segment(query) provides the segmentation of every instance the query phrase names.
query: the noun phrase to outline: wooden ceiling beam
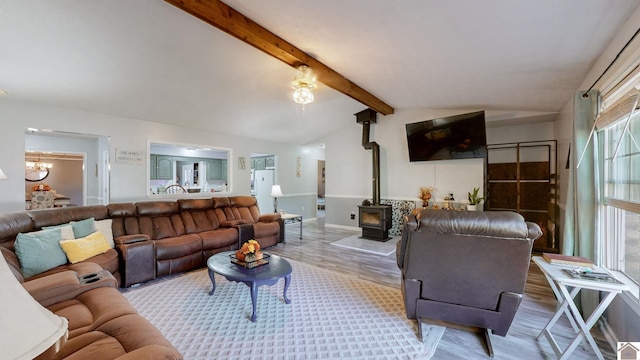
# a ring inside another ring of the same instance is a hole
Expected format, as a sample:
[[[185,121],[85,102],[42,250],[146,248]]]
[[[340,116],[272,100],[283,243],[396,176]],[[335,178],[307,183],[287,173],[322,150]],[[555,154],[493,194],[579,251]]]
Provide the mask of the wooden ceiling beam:
[[[360,87],[343,76],[298,48],[268,30],[227,5],[218,0],[164,0],[167,2],[200,19],[297,69],[301,65],[307,65],[317,77],[318,81],[358,101],[379,113],[385,115],[394,114],[394,108]]]

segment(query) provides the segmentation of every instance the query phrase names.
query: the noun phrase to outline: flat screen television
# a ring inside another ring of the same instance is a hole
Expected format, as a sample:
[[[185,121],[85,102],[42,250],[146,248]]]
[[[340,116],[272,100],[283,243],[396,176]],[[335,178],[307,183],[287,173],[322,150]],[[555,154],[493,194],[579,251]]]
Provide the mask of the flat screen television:
[[[483,110],[476,112],[440,118],[413,123],[406,124],[406,130],[408,145],[410,162],[438,160],[481,158],[487,157],[486,140],[485,115]]]

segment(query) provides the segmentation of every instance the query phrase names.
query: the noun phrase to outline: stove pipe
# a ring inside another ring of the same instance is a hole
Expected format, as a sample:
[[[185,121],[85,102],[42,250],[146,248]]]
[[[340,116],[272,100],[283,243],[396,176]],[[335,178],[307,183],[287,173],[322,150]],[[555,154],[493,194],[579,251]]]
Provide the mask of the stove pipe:
[[[372,168],[373,174],[372,178],[373,192],[373,205],[380,205],[380,154],[379,145],[375,142],[369,142],[370,128],[370,123],[376,123],[377,119],[377,112],[371,109],[366,109],[355,114],[357,122],[363,125],[362,142],[363,147],[368,150],[372,150]]]

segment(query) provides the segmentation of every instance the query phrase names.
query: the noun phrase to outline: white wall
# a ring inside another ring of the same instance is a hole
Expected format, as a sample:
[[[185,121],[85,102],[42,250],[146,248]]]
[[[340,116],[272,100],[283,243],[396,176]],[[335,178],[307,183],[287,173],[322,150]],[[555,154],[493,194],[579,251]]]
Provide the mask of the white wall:
[[[13,101],[3,99],[0,103],[0,120],[2,127],[0,134],[0,142],[7,151],[0,152],[0,167],[9,178],[0,182],[0,212],[24,210],[24,166],[25,128],[31,127],[71,132],[110,136],[110,158],[115,159],[115,149],[137,150],[146,152],[147,139],[162,140],[172,142],[208,145],[231,148],[233,153],[231,163],[232,195],[248,195],[250,191],[250,170],[248,165],[243,171],[238,169],[238,157],[249,159],[252,152],[270,153],[278,155],[278,177],[286,196],[306,196],[315,197],[316,187],[316,160],[324,158],[322,154],[313,149],[246,138],[182,127],[155,123],[134,119]],[[110,174],[110,202],[122,202],[150,200],[146,194],[148,164],[134,165],[112,162]],[[301,157],[301,177],[296,176],[297,155]]]
[[[418,193],[421,186],[435,186],[435,200],[441,200],[451,191],[457,201],[466,201],[468,192],[478,186],[484,194],[484,159],[470,159],[423,162],[409,162],[405,124],[435,118],[471,112],[474,109],[446,110],[433,110],[429,109],[403,110],[399,109],[394,115],[385,116],[379,115],[377,123],[371,125],[370,141],[376,141],[381,147],[381,199],[409,200],[419,202]],[[356,123],[354,115],[353,122],[342,129],[322,139],[326,146],[326,220],[328,224],[352,227],[357,227],[357,220],[350,220],[350,212],[357,212],[357,205],[372,195],[372,153],[362,147],[362,126]],[[488,142],[529,141],[554,139],[553,123],[547,123],[487,128]]]
[[[421,186],[436,186],[435,198],[441,199],[452,191],[457,198],[463,198],[474,187],[483,188],[484,180],[483,159],[474,159],[452,160],[410,163],[409,159],[405,127],[406,123],[469,112],[465,110],[459,111],[436,112],[431,110],[413,111],[398,110],[394,115],[385,116],[379,115],[377,123],[371,125],[370,141],[375,141],[380,145],[381,198],[386,199],[418,200],[417,196]],[[365,199],[372,197],[372,151],[362,148],[362,126],[356,123],[354,116],[353,123],[323,139],[326,145],[326,197],[349,197]]]

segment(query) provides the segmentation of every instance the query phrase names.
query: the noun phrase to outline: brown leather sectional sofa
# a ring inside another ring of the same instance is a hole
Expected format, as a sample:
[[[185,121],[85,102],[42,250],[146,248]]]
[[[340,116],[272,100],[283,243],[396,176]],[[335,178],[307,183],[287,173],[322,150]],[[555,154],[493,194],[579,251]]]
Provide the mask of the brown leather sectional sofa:
[[[113,222],[112,227],[116,248],[120,254],[120,271],[123,286],[127,286],[167,275],[183,272],[203,267],[210,256],[218,252],[238,249],[240,244],[254,238],[265,248],[284,241],[284,225],[278,214],[260,214],[255,198],[248,196],[236,196],[205,199],[182,199],[175,202],[165,201],[144,202],[133,204],[110,204],[106,206],[108,216]]]
[[[217,252],[238,249],[240,244],[254,238],[265,248],[284,241],[284,225],[278,214],[260,214],[254,197],[235,196],[204,199],[182,199],[175,201],[158,201],[61,208],[18,212],[0,215],[0,250],[15,276],[36,300],[53,312],[69,319],[69,339],[56,358],[84,358],[90,354],[92,359],[131,359],[146,358],[181,359],[180,353],[153,326],[140,316],[115,287],[120,286],[126,287],[167,275],[188,271],[205,266],[207,258]],[[98,220],[111,219],[115,248],[79,263],[62,265],[26,279],[23,275],[14,245],[17,234],[40,230],[45,227],[91,218]]]
[[[238,249],[240,244],[250,239],[256,239],[264,248],[284,242],[284,225],[278,214],[260,214],[255,198],[248,196],[235,196],[204,199],[182,199],[175,201],[157,201],[60,208],[0,214],[0,249],[19,280],[24,281],[15,251],[14,244],[17,234],[40,230],[44,227],[63,224],[92,217],[96,220],[111,219],[115,248],[85,261],[99,265],[113,274],[120,286],[126,287],[167,275],[183,272],[203,267],[208,257],[218,252]],[[72,270],[84,275],[82,263],[63,265],[30,278],[33,279],[66,270]]]

